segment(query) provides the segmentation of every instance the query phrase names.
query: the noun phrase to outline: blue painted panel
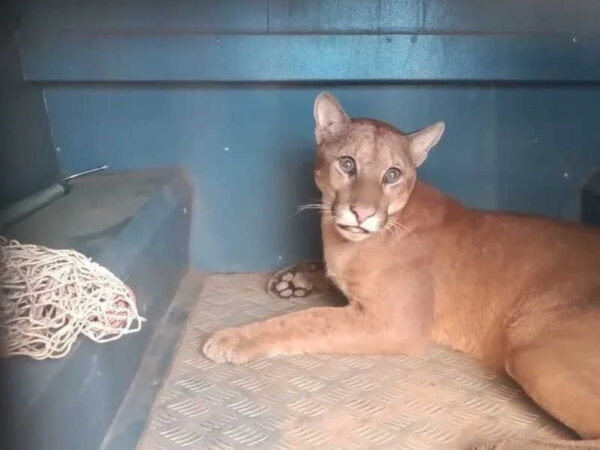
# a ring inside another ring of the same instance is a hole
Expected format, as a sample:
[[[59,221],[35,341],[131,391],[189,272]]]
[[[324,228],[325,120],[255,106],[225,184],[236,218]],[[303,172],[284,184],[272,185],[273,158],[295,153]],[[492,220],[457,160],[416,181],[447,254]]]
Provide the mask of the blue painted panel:
[[[581,218],[582,222],[594,225],[600,226],[600,170],[596,170],[586,182],[582,189],[581,202]]]
[[[267,31],[267,0],[125,0],[23,0],[23,11],[22,28],[37,33],[42,33],[48,30],[98,32],[129,35],[141,32],[159,33],[172,32],[241,32],[254,33]]]
[[[596,0],[486,0],[223,0],[102,0],[25,0],[20,2],[24,14],[22,25],[24,29],[38,32],[48,30],[71,30],[129,34],[142,32],[161,33],[205,33],[209,32],[228,33],[254,33],[395,32],[526,33],[555,32],[576,33],[593,33],[598,31],[597,25],[600,21],[600,9]]]
[[[444,32],[458,32],[501,33],[597,33],[600,20],[600,8],[597,0],[578,0],[574,1],[554,0],[505,0],[501,1],[489,0],[423,0],[423,29],[428,30],[436,30]]]
[[[487,0],[352,0],[270,0],[269,5],[269,31],[274,32],[382,32],[455,33],[538,33],[542,32],[589,33],[597,32],[600,19],[600,9],[596,0],[505,0],[501,1]]]
[[[436,81],[471,80],[534,81],[600,81],[600,35],[573,36],[457,35],[238,35],[216,36],[93,36],[46,34],[36,37],[25,34],[20,39],[22,64],[25,80],[64,82],[79,81],[170,81],[263,82],[340,80],[351,81],[406,81],[423,80]]]
[[[322,87],[216,87],[182,86],[178,87],[128,86],[69,87],[53,86],[45,89],[57,145],[62,148],[61,161],[68,172],[106,163],[115,169],[145,168],[166,165],[184,165],[191,173],[198,190],[193,228],[192,259],[195,266],[216,271],[246,271],[270,269],[305,258],[320,255],[318,219],[312,212],[293,215],[297,206],[318,197],[312,181],[313,137],[312,101]],[[352,115],[378,117],[409,131],[442,119],[447,121],[447,134],[422,170],[422,176],[473,206],[494,209],[511,209],[577,219],[579,206],[579,189],[592,167],[600,165],[600,129],[596,124],[600,109],[600,87],[596,86],[423,86],[397,85],[332,87]]]
[[[42,89],[37,86],[33,86],[23,83],[17,47],[14,39],[0,36],[0,211],[16,202],[47,188],[55,183],[59,177],[58,163],[52,141],[50,126],[45,108]]]
[[[423,0],[380,0],[376,1],[370,0],[270,0],[269,5],[269,31],[282,33],[349,32],[390,32],[413,31],[422,29]]]

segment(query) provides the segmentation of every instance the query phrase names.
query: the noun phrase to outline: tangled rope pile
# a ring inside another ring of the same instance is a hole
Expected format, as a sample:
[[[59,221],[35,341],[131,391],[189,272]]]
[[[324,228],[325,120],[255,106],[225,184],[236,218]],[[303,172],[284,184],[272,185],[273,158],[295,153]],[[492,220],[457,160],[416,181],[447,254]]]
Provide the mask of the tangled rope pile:
[[[25,245],[0,235],[0,356],[24,355],[35,359],[60,358],[67,354],[80,333],[99,343],[115,340],[126,334],[139,331],[144,320],[138,313],[133,293],[124,283],[108,270],[78,252],[71,250],[56,250],[37,245]]]

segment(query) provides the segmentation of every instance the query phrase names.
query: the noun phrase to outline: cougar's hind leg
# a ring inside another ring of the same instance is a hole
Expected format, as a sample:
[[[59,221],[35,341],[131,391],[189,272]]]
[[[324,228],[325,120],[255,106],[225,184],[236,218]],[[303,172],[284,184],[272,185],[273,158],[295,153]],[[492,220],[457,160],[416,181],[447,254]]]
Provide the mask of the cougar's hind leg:
[[[600,439],[600,310],[596,309],[566,316],[554,321],[549,328],[534,338],[526,345],[510,350],[506,362],[507,371],[532,399],[548,413],[586,439]]]

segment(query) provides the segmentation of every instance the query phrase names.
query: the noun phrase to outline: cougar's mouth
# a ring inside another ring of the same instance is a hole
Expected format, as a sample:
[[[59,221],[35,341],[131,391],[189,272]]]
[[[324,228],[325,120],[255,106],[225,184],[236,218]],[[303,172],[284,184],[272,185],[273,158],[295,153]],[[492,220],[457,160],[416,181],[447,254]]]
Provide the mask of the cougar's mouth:
[[[371,233],[367,230],[366,230],[359,226],[350,226],[346,225],[336,224],[338,228],[344,231],[355,234],[368,234]]]

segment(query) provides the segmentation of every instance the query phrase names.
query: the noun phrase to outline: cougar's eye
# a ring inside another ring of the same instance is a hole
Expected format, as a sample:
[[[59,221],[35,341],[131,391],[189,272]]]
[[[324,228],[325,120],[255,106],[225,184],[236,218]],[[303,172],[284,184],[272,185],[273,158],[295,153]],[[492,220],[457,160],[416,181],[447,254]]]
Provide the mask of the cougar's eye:
[[[356,172],[356,168],[354,159],[350,157],[343,157],[339,159],[339,165],[342,171],[347,174],[352,175]]]
[[[392,167],[385,172],[383,179],[383,183],[386,184],[393,184],[397,182],[400,178],[402,173],[399,168]]]

